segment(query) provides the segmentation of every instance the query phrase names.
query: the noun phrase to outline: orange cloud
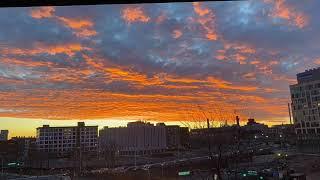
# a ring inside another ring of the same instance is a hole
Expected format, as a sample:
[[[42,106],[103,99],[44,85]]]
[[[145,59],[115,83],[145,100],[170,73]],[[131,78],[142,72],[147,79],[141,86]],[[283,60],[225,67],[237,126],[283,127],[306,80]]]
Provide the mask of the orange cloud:
[[[42,7],[40,8],[32,9],[30,15],[32,17],[36,19],[49,18],[54,18],[64,25],[73,30],[75,35],[79,37],[89,37],[94,36],[98,33],[93,29],[94,23],[88,19],[78,18],[68,18],[60,16],[57,16],[54,14],[55,10],[53,7]]]
[[[314,60],[314,63],[318,65],[320,64],[320,58],[318,58]]]
[[[164,12],[165,11],[161,12],[160,16],[157,17],[156,22],[156,23],[160,24],[165,20],[167,19],[166,13]]]
[[[275,1],[264,1],[267,3],[271,3],[274,5],[273,10],[270,15],[271,17],[284,19],[288,21],[289,21],[290,24],[296,26],[300,28],[303,28],[308,25],[309,21],[309,19],[306,15],[301,12],[299,12],[293,7],[287,3],[286,2],[285,0],[277,0]]]
[[[225,60],[229,59],[239,63],[240,64],[247,64],[247,60],[249,60],[250,56],[252,56],[256,54],[257,50],[253,47],[247,44],[243,43],[238,43],[228,42],[222,39],[224,49],[217,50],[217,54],[215,57],[216,59],[221,60]]]
[[[141,87],[154,85],[158,85],[162,84],[162,82],[158,76],[150,77],[148,77],[144,74],[130,70],[130,68],[122,67],[109,63],[110,64],[105,64],[101,62],[101,60],[95,57],[90,57],[86,55],[83,55],[84,59],[85,59],[87,64],[91,66],[100,72],[104,73],[108,78],[108,81],[117,81],[115,80],[122,81],[126,81],[132,84],[136,85],[136,87]]]
[[[203,8],[199,2],[193,2],[193,7],[195,12],[198,16],[198,18],[196,20],[201,26],[205,31],[205,37],[209,40],[210,40],[214,41],[218,39],[218,34],[216,33],[215,24],[215,16],[212,10],[211,10],[207,8]]]
[[[79,29],[83,28],[92,27],[93,25],[93,23],[91,21],[82,19],[74,19],[62,17],[58,17],[58,19],[62,21],[64,24],[73,29]]]
[[[255,65],[259,64],[261,62],[257,60],[252,60],[254,61],[250,61],[250,64]]]
[[[50,62],[46,62],[34,61],[30,59],[26,59],[10,58],[2,58],[1,61],[2,63],[14,65],[18,66],[31,67],[48,66],[48,67],[52,65],[52,63]]]
[[[173,32],[173,36],[176,40],[177,39],[181,37],[183,33],[179,30],[174,30]]]
[[[248,54],[254,54],[256,53],[256,49],[253,47],[247,44],[243,43],[235,43],[223,41],[224,45],[224,49],[226,50],[233,49],[239,52],[239,53]]]
[[[254,72],[250,72],[245,74],[244,73],[243,78],[250,80],[256,80],[256,74]]]
[[[221,60],[225,60],[226,58],[226,56],[220,54],[220,55],[215,56],[216,59]]]
[[[227,120],[234,120],[234,109],[242,109],[239,106],[221,101],[216,100],[210,101],[210,97],[216,97],[206,93],[198,93],[195,95],[168,95],[154,94],[150,95],[138,94],[127,94],[115,93],[99,90],[86,89],[78,90],[58,90],[39,89],[31,91],[4,92],[0,92],[0,101],[3,105],[2,108],[15,110],[11,112],[0,112],[0,116],[7,117],[42,118],[45,119],[89,119],[112,118],[118,117],[122,119],[130,118],[135,116],[141,118],[151,118],[160,121],[192,121],[185,116],[191,112],[195,116],[199,115],[199,107],[196,102],[201,102],[201,109],[206,113],[210,113],[210,117],[214,117],[217,122]],[[239,96],[235,94],[230,94],[230,96],[240,103],[244,102],[257,103],[267,103],[264,99],[260,97],[247,95]],[[227,93],[227,98],[230,98]]]
[[[55,8],[53,7],[41,7],[39,8],[33,8],[30,13],[30,16],[36,19],[49,18],[54,16]]]
[[[200,2],[193,2],[194,11],[200,16],[204,16],[210,14],[211,12],[210,10],[206,8],[202,8]]]
[[[238,63],[242,64],[246,64],[246,62],[245,62],[247,59],[247,57],[243,55],[239,54],[234,54],[233,57]]]
[[[89,37],[94,36],[98,33],[93,29],[94,24],[93,22],[87,19],[80,19],[61,17],[57,17],[57,19],[63,23],[65,25],[73,30],[74,30],[74,34],[75,34],[79,37]]]
[[[70,56],[72,56],[77,52],[83,50],[89,50],[91,49],[87,47],[83,47],[81,44],[75,43],[65,44],[47,45],[39,42],[32,45],[34,46],[30,49],[13,48],[9,47],[4,48],[0,49],[1,54],[7,55],[11,54],[18,55],[34,55],[38,54],[45,53],[52,55],[55,55],[60,53],[64,53]]]
[[[230,90],[234,90],[247,91],[255,91],[259,88],[252,86],[241,86],[233,84],[230,82],[216,78],[212,77],[209,77],[207,78],[208,82],[209,82],[214,86],[218,88]]]
[[[150,19],[144,12],[141,7],[137,7],[133,8],[131,7],[127,7],[122,10],[122,17],[126,22],[130,23],[137,22],[141,22],[145,23],[149,21]]]

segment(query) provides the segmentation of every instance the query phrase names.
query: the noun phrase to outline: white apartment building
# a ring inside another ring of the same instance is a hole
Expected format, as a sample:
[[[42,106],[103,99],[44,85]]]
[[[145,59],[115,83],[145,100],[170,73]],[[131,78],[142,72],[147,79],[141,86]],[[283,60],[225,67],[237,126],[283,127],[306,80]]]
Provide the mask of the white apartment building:
[[[293,120],[295,126],[295,130],[298,135],[308,134],[309,135],[316,134],[320,134],[320,68],[315,69],[307,70],[305,72],[297,74],[297,79],[298,83],[290,86],[291,99],[292,101],[291,105]]]
[[[84,122],[78,122],[78,126],[62,127],[51,127],[48,125],[43,125],[43,127],[37,127],[36,142],[38,150],[43,152],[56,153],[65,153],[74,151],[75,149],[79,149],[83,152],[88,152],[97,151],[98,127],[99,126],[85,126]]]
[[[121,154],[131,155],[140,154],[150,154],[165,151],[167,146],[166,139],[166,131],[165,126],[158,125],[156,126],[150,123],[141,122],[141,121],[134,122],[128,123],[127,127],[121,127],[113,128],[105,127],[99,131],[100,147],[102,151],[109,148],[115,148]]]

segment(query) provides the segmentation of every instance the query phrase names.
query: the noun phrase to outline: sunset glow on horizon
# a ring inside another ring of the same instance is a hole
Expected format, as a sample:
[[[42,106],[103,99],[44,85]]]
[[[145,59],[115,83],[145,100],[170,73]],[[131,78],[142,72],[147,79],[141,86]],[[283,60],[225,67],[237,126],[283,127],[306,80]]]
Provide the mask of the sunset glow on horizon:
[[[129,121],[139,120],[184,125],[189,122],[195,122],[204,117],[203,114],[218,122],[234,123],[235,115],[239,115],[243,124],[249,116],[269,125],[288,123],[289,84],[296,84],[296,74],[310,68],[319,66],[318,29],[319,24],[317,20],[319,2],[313,0],[307,3],[299,1],[277,0],[257,1],[173,3],[149,4],[76,6],[58,7],[6,8],[0,9],[0,129],[9,129],[11,136],[33,136],[36,128],[46,123],[53,125],[75,125],[77,121],[84,121],[89,124],[122,126]]]

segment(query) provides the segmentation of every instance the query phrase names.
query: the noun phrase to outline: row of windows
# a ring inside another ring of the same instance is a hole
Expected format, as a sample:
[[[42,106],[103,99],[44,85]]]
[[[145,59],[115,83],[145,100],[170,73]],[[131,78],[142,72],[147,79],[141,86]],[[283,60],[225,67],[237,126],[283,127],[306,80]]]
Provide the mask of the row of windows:
[[[67,148],[76,147],[76,145],[74,144],[66,144],[60,145],[62,144],[58,145],[56,145],[50,144],[52,145],[48,145],[44,144],[46,145],[41,145],[37,146],[41,149],[42,148],[59,148],[57,147],[61,148],[62,147]],[[81,146],[87,147],[92,146],[97,146],[97,143],[82,143]]]
[[[319,111],[320,109],[320,102],[312,104],[311,103],[305,104],[303,104],[293,105],[293,110],[300,110],[304,108],[318,108]]]
[[[61,139],[76,139],[76,136],[71,136],[67,137],[61,136],[53,136],[41,137],[42,136],[38,137],[40,140],[46,140]],[[95,139],[98,137],[94,135],[89,135],[91,136],[81,136],[80,139],[91,139],[89,138],[93,139]]]
[[[305,92],[303,91],[304,92],[299,91],[301,92],[292,93],[291,96],[293,98],[302,98],[306,96],[306,95],[310,95],[314,96],[315,95],[319,95],[320,94],[320,90],[316,89],[318,90],[314,90]]]
[[[74,132],[39,132],[41,133],[37,133],[42,136],[53,135],[61,135],[59,136],[66,135],[74,135],[74,136],[78,133]],[[80,135],[86,135],[93,134],[91,135],[96,134],[98,133],[95,131],[87,131],[83,132],[80,132]]]
[[[38,129],[42,132],[70,132],[77,131],[78,128],[76,127],[74,128],[44,128]],[[88,131],[97,131],[97,128],[95,127],[85,127],[78,129],[81,131],[79,132]]]
[[[296,123],[295,125],[296,127],[300,127],[300,126],[304,128],[305,127],[319,127],[319,122],[303,122],[299,123]]]
[[[76,143],[76,141],[74,140],[71,141],[71,140],[67,141],[41,141],[38,143],[43,144],[55,144],[60,143],[58,144],[67,143]],[[89,140],[91,139],[85,139],[87,140],[82,140],[79,142],[95,142],[98,140],[94,139]]]
[[[44,149],[40,149],[41,151],[48,152],[64,152],[71,151],[74,149],[70,148],[66,148],[52,149],[42,148]],[[98,149],[94,147],[87,147],[89,148],[84,148],[81,150],[86,151],[95,151]]]
[[[296,129],[297,134],[320,134],[320,128],[313,128],[311,129]]]
[[[320,83],[316,83],[318,84],[311,84],[303,86],[299,86],[299,87],[292,88],[293,91],[300,91],[311,90],[316,88],[320,88]]]

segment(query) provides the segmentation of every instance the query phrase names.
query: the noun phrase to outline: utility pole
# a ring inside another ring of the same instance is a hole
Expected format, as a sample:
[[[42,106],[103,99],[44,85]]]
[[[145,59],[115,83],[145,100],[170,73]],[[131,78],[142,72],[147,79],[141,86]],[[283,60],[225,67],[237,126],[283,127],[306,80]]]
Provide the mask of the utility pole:
[[[2,161],[2,166],[1,164],[2,170],[1,169],[2,172],[2,176],[4,176],[4,172],[3,163],[3,156],[1,157]]]
[[[237,166],[238,160],[238,151],[240,156],[240,121],[239,116],[236,116],[237,130],[236,138],[237,142],[236,141],[237,145],[237,150],[236,157],[235,155],[236,161],[234,162],[235,164],[235,171],[234,176],[235,174],[235,179],[239,179],[237,177],[237,168],[238,164]]]
[[[134,159],[135,169],[137,166],[136,158],[137,154],[137,151],[135,146],[135,149]]]
[[[288,103],[288,108],[289,114],[290,124],[292,124],[291,113],[290,103]]]
[[[207,119],[207,135],[208,147],[210,158],[212,158],[211,146],[209,132],[210,134],[210,123],[208,117]]]
[[[208,117],[207,120],[207,139],[208,145],[209,157],[211,161],[211,163],[212,165],[214,160],[213,157],[211,148],[210,133],[210,123]],[[215,174],[213,169],[211,169],[212,174],[212,178],[215,179]]]

